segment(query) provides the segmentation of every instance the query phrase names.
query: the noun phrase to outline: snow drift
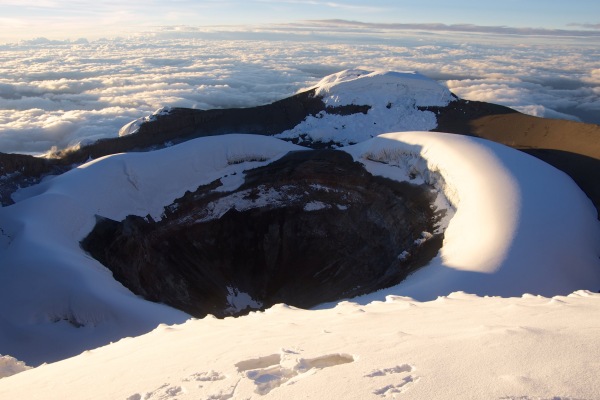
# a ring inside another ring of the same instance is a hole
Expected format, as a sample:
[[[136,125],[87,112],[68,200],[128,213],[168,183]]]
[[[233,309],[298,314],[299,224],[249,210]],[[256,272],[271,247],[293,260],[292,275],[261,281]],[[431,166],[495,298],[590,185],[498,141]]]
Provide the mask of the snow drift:
[[[599,350],[597,316],[600,311],[600,294],[579,291],[568,296],[538,297],[527,295],[518,298],[478,297],[459,292],[424,304],[407,297],[390,296],[383,302],[374,302],[366,306],[345,302],[332,309],[320,311],[307,311],[279,305],[266,311],[237,318],[191,320],[176,326],[161,325],[151,333],[135,338],[124,338],[118,342],[57,363],[46,365],[0,380],[0,397],[48,400],[65,398],[150,400],[185,399],[351,399],[480,400],[599,399],[600,388],[597,384]]]

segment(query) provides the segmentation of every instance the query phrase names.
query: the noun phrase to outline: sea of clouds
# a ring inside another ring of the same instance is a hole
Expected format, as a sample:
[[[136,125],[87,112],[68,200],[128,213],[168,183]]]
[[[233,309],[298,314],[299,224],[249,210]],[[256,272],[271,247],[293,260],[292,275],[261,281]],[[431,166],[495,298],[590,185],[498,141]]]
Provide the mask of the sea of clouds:
[[[499,103],[532,115],[600,123],[600,54],[597,47],[597,36],[492,32],[450,32],[442,27],[401,29],[336,21],[256,27],[220,28],[165,27],[127,37],[92,40],[52,41],[44,38],[16,43],[0,44],[0,151],[36,154],[118,135],[120,127],[163,106],[199,108],[203,109],[252,106],[269,103],[288,96],[319,81],[325,75],[351,68],[417,71],[441,82],[461,98]]]

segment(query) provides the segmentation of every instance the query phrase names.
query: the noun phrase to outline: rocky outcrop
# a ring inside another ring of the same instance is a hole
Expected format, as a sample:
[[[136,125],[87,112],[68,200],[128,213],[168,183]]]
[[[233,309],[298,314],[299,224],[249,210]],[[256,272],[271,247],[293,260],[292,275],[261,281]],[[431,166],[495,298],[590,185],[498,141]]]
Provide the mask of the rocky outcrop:
[[[58,169],[52,160],[36,157],[29,155],[0,153],[0,206],[12,204],[11,194],[19,188],[29,186],[39,182],[42,176],[49,174],[52,171],[58,171]]]
[[[165,143],[174,144],[199,137],[213,136],[231,133],[245,133],[271,136],[293,128],[308,116],[324,112],[331,114],[346,115],[357,113],[367,113],[369,106],[353,106],[327,107],[321,97],[315,95],[313,89],[270,104],[257,107],[203,110],[182,108],[174,108],[141,124],[137,133],[111,139],[104,139],[75,151],[66,151],[60,155],[63,162],[72,163],[82,162],[90,158],[94,159],[108,154],[164,147]]]
[[[219,316],[235,314],[281,302],[301,307],[310,307],[320,303],[363,294],[398,283],[411,272],[428,262],[441,247],[442,235],[431,235],[441,214],[432,209],[432,194],[428,188],[372,176],[346,153],[332,150],[296,151],[267,166],[248,171],[243,186],[232,192],[214,191],[222,184],[218,181],[187,194],[166,208],[162,220],[129,216],[123,221],[99,220],[97,226],[82,243],[83,248],[113,271],[114,277],[135,293],[153,301],[165,303],[199,317],[209,313]]]
[[[0,204],[7,205],[12,203],[10,196],[17,188],[37,183],[44,175],[61,173],[75,165],[110,154],[134,151],[145,151],[185,141],[196,137],[217,135],[227,133],[249,133],[271,135],[293,128],[308,116],[324,112],[331,114],[345,115],[369,112],[370,105],[347,105],[339,107],[327,107],[322,98],[316,95],[313,89],[270,104],[258,107],[215,110],[202,110],[175,108],[140,125],[139,133],[121,137],[101,140],[76,150],[67,150],[56,154],[56,158],[42,161],[30,156],[0,154],[0,172],[2,176],[0,183]],[[525,151],[562,170],[570,176],[590,198],[600,213],[600,125],[528,116],[506,107],[489,103],[456,99],[444,107],[418,107],[435,113],[438,124],[436,131],[470,135],[492,140]],[[300,137],[293,140],[304,146],[315,148],[329,147],[330,143],[309,142]],[[7,171],[23,171],[9,175]]]

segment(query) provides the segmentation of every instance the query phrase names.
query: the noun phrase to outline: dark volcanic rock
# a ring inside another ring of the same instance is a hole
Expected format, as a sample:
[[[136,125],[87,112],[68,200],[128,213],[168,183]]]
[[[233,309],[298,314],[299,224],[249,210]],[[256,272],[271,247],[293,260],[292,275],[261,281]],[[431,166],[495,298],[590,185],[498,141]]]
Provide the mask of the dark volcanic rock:
[[[68,150],[58,154],[56,158],[41,162],[33,157],[0,154],[0,204],[7,205],[12,203],[10,196],[17,188],[37,183],[43,175],[61,173],[90,159],[121,152],[146,151],[198,137],[232,133],[250,133],[266,135],[273,135],[292,128],[308,116],[324,112],[331,114],[345,115],[369,112],[369,105],[354,105],[338,107],[327,107],[313,89],[270,104],[256,107],[213,110],[200,110],[176,108],[141,125],[139,133],[122,137],[102,140],[75,150]],[[522,114],[510,108],[489,103],[457,99],[444,107],[419,107],[435,113],[438,123],[437,131],[476,136],[495,141],[525,151],[562,170],[572,177],[600,211],[600,126],[569,121],[535,117]],[[318,148],[329,147],[331,143],[312,142],[300,137],[294,142],[307,147]],[[5,171],[16,169],[28,172],[9,174]]]
[[[173,108],[168,112],[142,124],[136,134],[102,140],[74,151],[64,151],[60,158],[66,163],[75,163],[82,162],[90,158],[94,159],[109,154],[131,151],[141,151],[164,146],[166,142],[174,144],[195,138],[233,133],[245,133],[271,136],[295,127],[308,116],[324,112],[331,114],[344,115],[367,112],[371,106],[363,105],[351,105],[335,107],[327,107],[321,97],[315,95],[314,90],[309,90],[270,104],[248,108],[213,109],[205,110],[182,108]]]
[[[121,137],[103,139],[76,149],[68,149],[57,152],[53,158],[46,159],[25,155],[0,153],[0,205],[12,205],[11,194],[20,187],[25,187],[38,183],[43,176],[60,174],[82,163],[108,155],[123,152],[146,151],[164,147],[167,143],[175,144],[199,137],[210,136],[232,133],[249,133],[263,135],[274,135],[294,127],[309,115],[315,115],[321,112],[339,115],[348,115],[368,112],[370,105],[349,105],[334,107],[326,106],[321,97],[315,95],[314,90],[309,90],[269,104],[255,107],[204,110],[181,108],[173,108],[168,112],[142,124],[138,133]],[[329,144],[319,143],[314,147],[325,147]],[[311,142],[302,142],[302,144],[311,147]]]
[[[309,307],[324,302],[371,292],[397,283],[436,254],[441,244],[441,234],[422,241],[423,232],[432,232],[440,213],[431,208],[432,195],[428,188],[372,176],[346,153],[332,150],[297,151],[267,166],[248,171],[245,183],[234,192],[218,192],[219,181],[187,194],[166,209],[164,218],[156,222],[149,219],[131,216],[120,222],[103,219],[82,243],[83,247],[112,271],[115,277],[133,292],[153,301],[163,302],[199,317],[209,313],[219,316],[243,312],[242,307],[233,308],[232,293],[245,293],[264,307],[281,302],[301,307]]]
[[[11,194],[19,188],[29,186],[38,183],[43,176],[52,173],[59,173],[58,169],[54,166],[53,161],[44,158],[40,158],[29,155],[0,153],[0,205],[4,206],[12,204]]]

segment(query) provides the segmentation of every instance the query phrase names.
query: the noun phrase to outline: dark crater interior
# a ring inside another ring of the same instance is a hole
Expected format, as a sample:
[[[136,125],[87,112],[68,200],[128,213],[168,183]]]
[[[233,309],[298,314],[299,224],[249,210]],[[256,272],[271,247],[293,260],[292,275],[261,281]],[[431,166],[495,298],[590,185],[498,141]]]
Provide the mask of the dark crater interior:
[[[147,217],[129,216],[121,222],[99,217],[94,229],[82,242],[82,247],[113,272],[114,277],[134,293],[152,301],[165,303],[197,317],[213,314],[220,317],[245,313],[252,309],[262,309],[277,303],[284,303],[303,308],[371,292],[396,284],[432,258],[441,246],[442,235],[427,235],[422,232],[433,232],[443,212],[432,208],[433,197],[430,188],[373,176],[344,152],[333,150],[296,151],[266,166],[245,171],[245,183],[233,192],[219,191],[220,180],[187,193],[165,209],[164,217],[159,222]]]

